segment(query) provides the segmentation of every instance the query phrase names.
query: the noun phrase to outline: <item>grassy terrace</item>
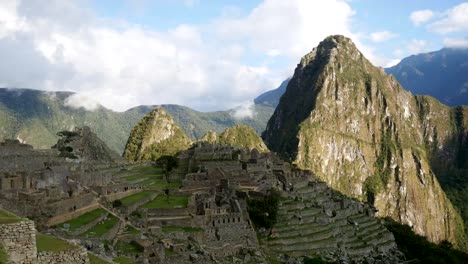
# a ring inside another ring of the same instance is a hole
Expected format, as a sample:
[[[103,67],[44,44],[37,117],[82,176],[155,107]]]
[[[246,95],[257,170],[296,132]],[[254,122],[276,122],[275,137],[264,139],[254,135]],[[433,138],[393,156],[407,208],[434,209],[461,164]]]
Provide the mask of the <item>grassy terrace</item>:
[[[131,182],[138,180],[144,179],[148,180],[153,179],[162,179],[163,177],[164,176],[160,173],[156,174],[139,174],[128,176],[125,177],[125,180]]]
[[[131,226],[127,225],[126,224],[123,234],[136,235],[141,234],[141,231]]]
[[[7,263],[7,254],[4,248],[0,245],[0,263]]]
[[[162,229],[163,232],[184,232],[188,233],[197,232],[203,231],[203,229],[198,227],[187,227],[169,226],[163,226]]]
[[[113,227],[118,223],[119,219],[113,215],[109,215],[106,219],[96,225],[84,233],[87,235],[93,237],[99,237],[105,234]]]
[[[123,206],[127,206],[135,203],[136,202],[141,200],[155,193],[151,191],[144,191],[126,197],[122,199],[121,200]]]
[[[117,257],[116,257],[112,260],[115,262],[121,264],[133,264],[137,263],[133,260],[127,257],[121,256]]]
[[[10,224],[20,222],[22,219],[19,217],[9,212],[5,211],[1,209],[0,210],[0,224]]]
[[[63,251],[65,250],[74,248],[75,246],[69,243],[68,242],[53,236],[41,234],[37,234],[36,237],[37,250],[40,252],[56,252]]]
[[[74,231],[83,226],[95,220],[101,216],[106,212],[104,209],[100,208],[95,210],[94,210],[84,214],[76,218],[64,223],[65,224],[69,224],[69,229],[70,231]]]
[[[88,254],[89,260],[90,260],[90,264],[108,264],[110,263],[98,257],[93,254]]]
[[[154,209],[163,209],[182,208],[186,208],[188,203],[188,197],[182,196],[171,196],[167,197],[164,195],[159,195],[153,200],[149,202],[142,206],[143,208]]]
[[[173,189],[177,189],[181,187],[182,185],[183,184],[179,181],[174,181],[168,182],[165,180],[155,180],[151,183],[146,184],[148,185],[144,185],[149,189],[167,189],[165,188]]]
[[[130,254],[140,254],[143,252],[143,248],[134,242],[132,241],[133,242],[118,241],[115,247],[118,252],[125,255]]]

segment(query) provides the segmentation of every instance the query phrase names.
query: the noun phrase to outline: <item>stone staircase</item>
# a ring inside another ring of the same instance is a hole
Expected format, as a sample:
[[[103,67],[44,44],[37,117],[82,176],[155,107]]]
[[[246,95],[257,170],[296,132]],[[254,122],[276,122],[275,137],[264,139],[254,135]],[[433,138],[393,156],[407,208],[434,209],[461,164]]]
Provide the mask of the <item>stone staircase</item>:
[[[368,206],[345,197],[329,188],[322,182],[310,182],[306,186],[296,189],[289,193],[289,197],[280,203],[278,214],[278,222],[273,228],[272,233],[266,240],[266,244],[271,252],[275,254],[282,254],[294,257],[318,255],[324,256],[332,252],[341,251],[351,260],[359,261],[363,256],[376,255],[385,255],[388,251],[397,250],[393,235],[384,227],[380,220],[374,217],[372,209]]]

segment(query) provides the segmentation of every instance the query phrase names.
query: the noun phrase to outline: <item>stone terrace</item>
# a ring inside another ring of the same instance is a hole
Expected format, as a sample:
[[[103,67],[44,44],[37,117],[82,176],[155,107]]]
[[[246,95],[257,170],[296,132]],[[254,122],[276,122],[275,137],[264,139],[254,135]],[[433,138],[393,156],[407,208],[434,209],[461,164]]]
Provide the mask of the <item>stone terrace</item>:
[[[364,261],[366,257],[385,255],[392,251],[396,251],[396,244],[392,233],[385,228],[379,219],[375,218],[373,208],[350,199],[332,190],[323,182],[309,182],[308,184],[291,192],[288,198],[280,203],[278,215],[278,224],[274,226],[271,236],[265,240],[269,248],[274,254],[283,254],[295,257],[311,255],[320,255],[324,256],[340,251],[342,256],[350,260],[360,262]]]

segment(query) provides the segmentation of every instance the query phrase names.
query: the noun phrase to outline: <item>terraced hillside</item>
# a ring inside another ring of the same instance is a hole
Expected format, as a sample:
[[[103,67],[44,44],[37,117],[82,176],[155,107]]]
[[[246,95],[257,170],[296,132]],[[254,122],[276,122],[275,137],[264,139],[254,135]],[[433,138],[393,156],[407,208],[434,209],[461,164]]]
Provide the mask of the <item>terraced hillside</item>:
[[[338,261],[356,261],[360,263],[370,257],[375,258],[389,251],[396,252],[396,244],[392,233],[386,229],[380,219],[373,217],[374,212],[372,208],[356,201],[349,199],[327,187],[324,182],[309,182],[309,183],[291,192],[288,198],[280,203],[278,214],[278,223],[273,227],[271,235],[265,239],[265,243],[273,255],[281,254],[295,257],[319,255],[323,256],[334,255],[346,258]],[[392,261],[397,264],[397,259]]]

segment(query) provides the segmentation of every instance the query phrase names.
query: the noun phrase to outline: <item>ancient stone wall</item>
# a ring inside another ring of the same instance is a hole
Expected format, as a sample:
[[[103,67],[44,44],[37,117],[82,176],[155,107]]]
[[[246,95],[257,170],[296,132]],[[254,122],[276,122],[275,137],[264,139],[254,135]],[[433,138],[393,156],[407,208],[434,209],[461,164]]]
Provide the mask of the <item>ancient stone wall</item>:
[[[63,213],[71,212],[76,210],[90,205],[95,201],[95,197],[94,194],[90,193],[86,193],[86,194],[81,195],[67,199],[56,202],[50,205],[49,207],[54,215],[65,214]]]
[[[7,224],[0,225],[0,242],[8,254],[8,261],[11,263],[20,263],[25,264],[36,263],[37,250],[36,249],[36,230],[33,221],[25,220],[17,223]]]
[[[129,214],[137,209],[141,206],[153,200],[158,194],[156,193],[151,195],[150,195],[145,198],[142,199],[132,204],[127,206],[123,209],[126,214]]]
[[[75,211],[56,216],[53,217],[47,220],[47,226],[53,226],[70,220],[78,217],[86,213],[94,210],[100,207],[101,206],[97,203],[93,204],[93,205],[79,209]]]
[[[125,223],[122,221],[118,221],[118,223],[113,226],[107,233],[102,236],[102,239],[107,240],[111,240],[115,238],[119,231],[119,230],[125,226]]]
[[[83,233],[92,227],[96,225],[100,222],[107,218],[108,214],[107,212],[103,213],[103,214],[92,221],[84,225],[83,225],[71,233],[73,234],[71,235],[75,235],[75,236]]]
[[[186,208],[175,208],[161,209],[157,208],[155,209],[147,209],[147,214],[149,217],[154,216],[162,217],[165,216],[180,216],[189,215],[189,210]]]
[[[112,202],[116,200],[119,200],[128,196],[138,193],[142,191],[142,189],[134,189],[126,191],[122,192],[114,193],[108,195],[104,195],[106,201]]]
[[[71,264],[86,264],[90,263],[87,252],[84,248],[80,247],[75,248],[64,251],[54,252],[39,252],[37,256],[37,263],[60,264],[64,263]]]

